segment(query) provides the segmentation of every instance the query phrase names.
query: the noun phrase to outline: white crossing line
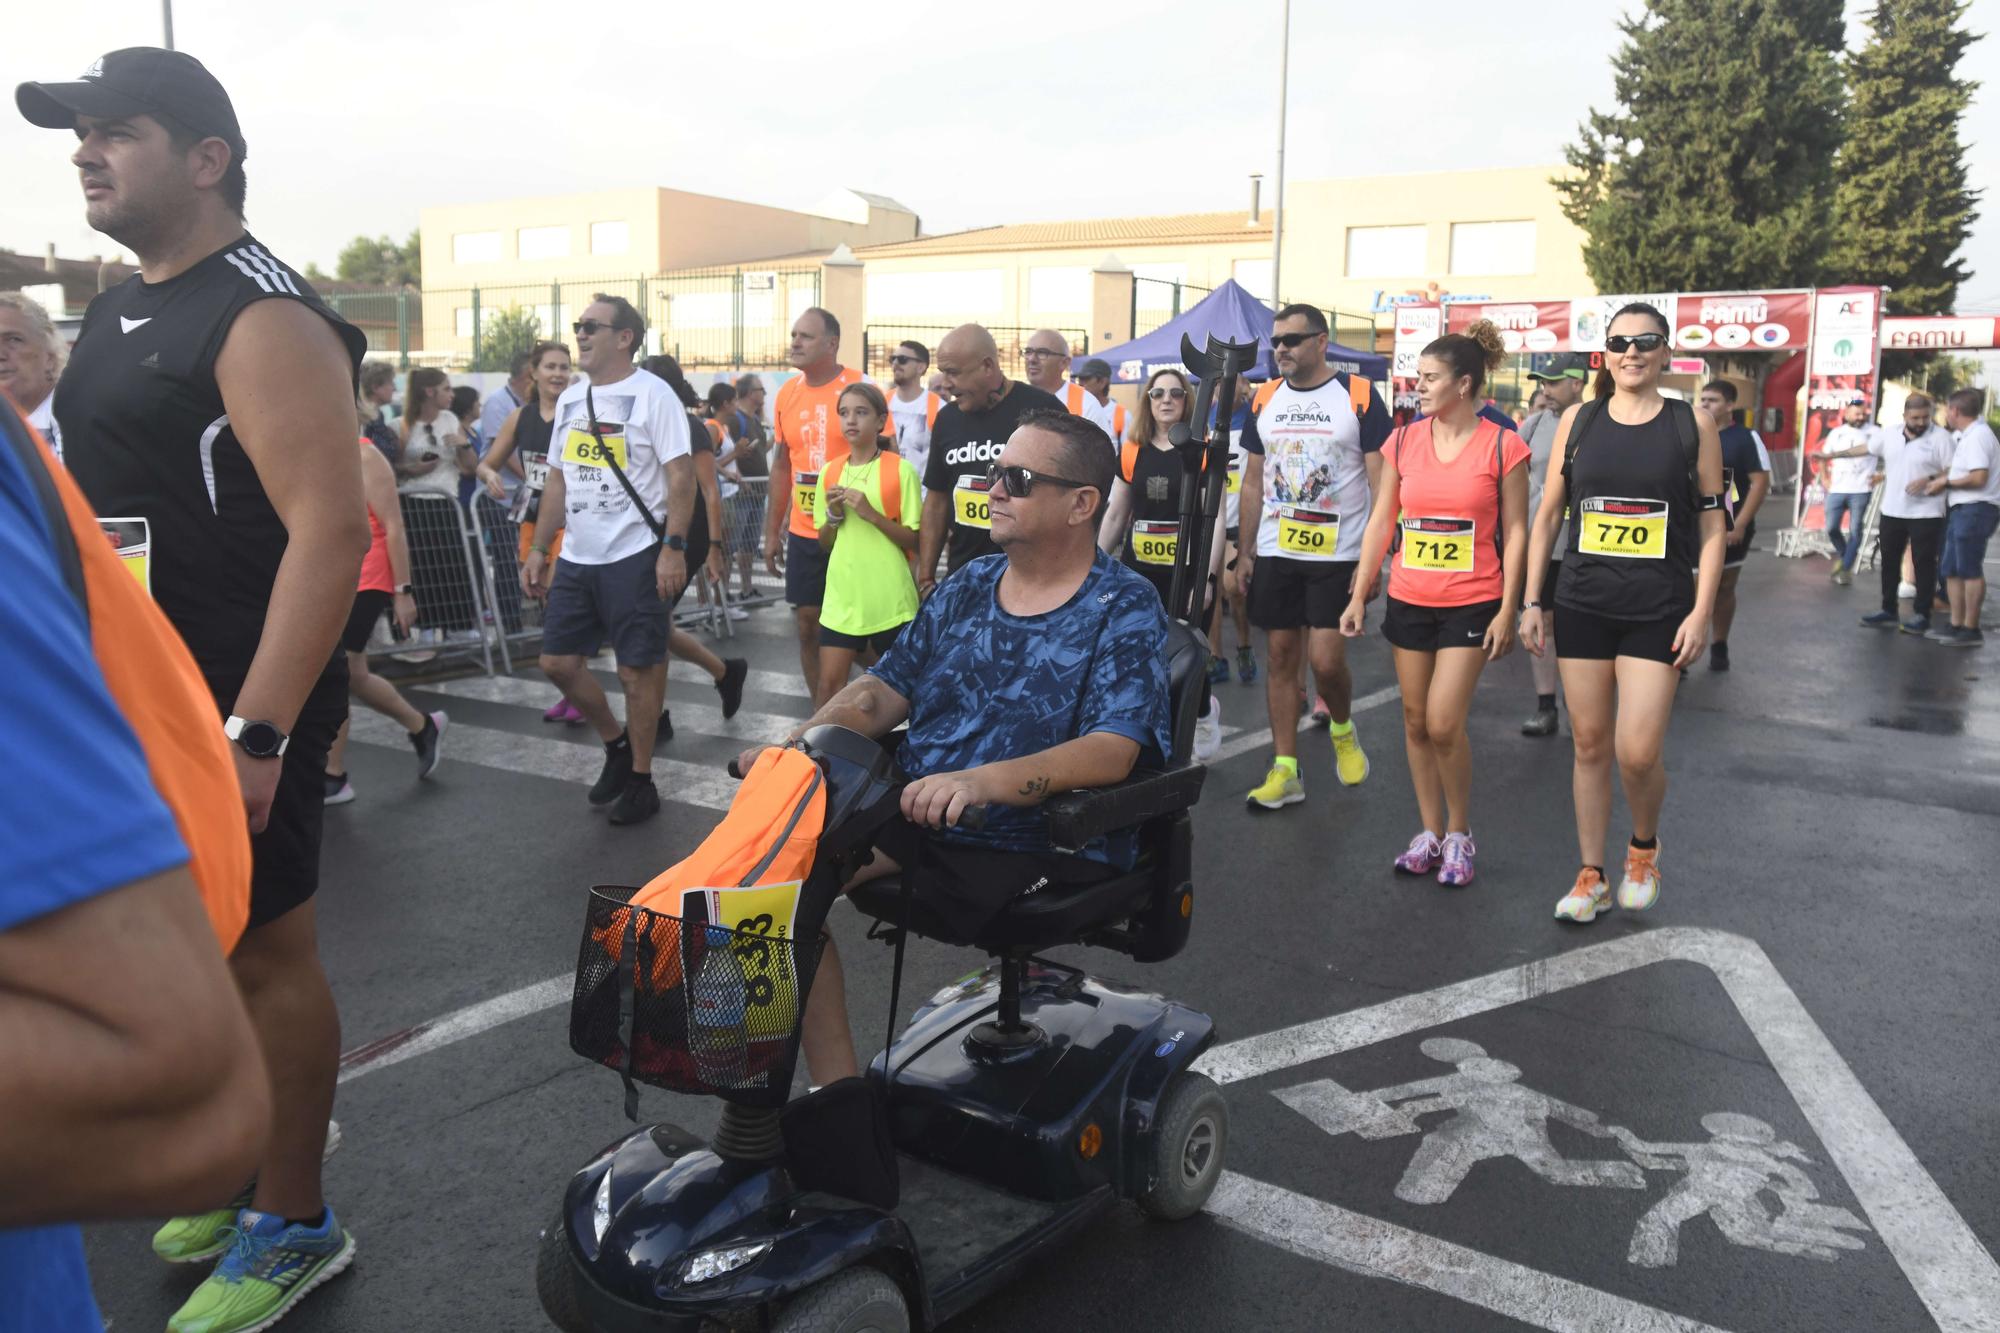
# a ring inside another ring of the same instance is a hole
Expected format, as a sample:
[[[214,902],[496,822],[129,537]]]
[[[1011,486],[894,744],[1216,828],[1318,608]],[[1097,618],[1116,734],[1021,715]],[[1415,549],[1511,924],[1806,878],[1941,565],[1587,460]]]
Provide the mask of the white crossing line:
[[[1252,732],[1244,732],[1225,742],[1219,749],[1215,757],[1208,761],[1210,768],[1244,753],[1271,745],[1271,729],[1267,726]],[[1375,691],[1354,700],[1351,705],[1351,717],[1369,711],[1400,698],[1400,688],[1392,685]],[[1308,711],[1303,709],[1298,729],[1302,732],[1315,726]]]
[[[746,679],[746,687],[754,692],[810,698],[810,692],[798,673],[751,668]],[[669,659],[669,676],[671,681],[695,683],[712,686],[712,678],[700,667],[675,659]],[[614,656],[606,654],[590,659],[588,665],[594,670],[615,673],[616,664]]]
[[[742,710],[725,721],[718,703],[705,702],[714,694],[694,692],[701,702],[691,701],[670,687],[667,702],[677,730],[742,740],[779,739],[804,719],[804,708],[797,717]],[[528,708],[540,713],[556,700],[556,691],[549,682],[536,678],[473,676],[408,687],[449,697]],[[613,685],[605,690],[613,714],[622,722],[625,716],[623,693]]]
[[[442,1048],[502,1024],[568,1002],[574,990],[574,976],[562,974],[444,1015],[439,1018],[376,1041],[343,1056],[340,1083]]]

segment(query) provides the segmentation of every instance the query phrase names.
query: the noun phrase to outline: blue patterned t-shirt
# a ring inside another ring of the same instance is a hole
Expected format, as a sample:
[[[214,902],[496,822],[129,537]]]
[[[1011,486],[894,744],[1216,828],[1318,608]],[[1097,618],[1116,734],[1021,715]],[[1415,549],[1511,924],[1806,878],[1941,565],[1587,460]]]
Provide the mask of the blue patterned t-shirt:
[[[1171,748],[1166,653],[1167,621],[1157,593],[1146,579],[1098,551],[1089,574],[1070,601],[1045,615],[1014,616],[1000,608],[997,589],[1007,564],[1004,554],[979,558],[944,580],[872,672],[911,703],[908,734],[897,761],[911,779],[1029,756],[1092,733],[1111,732],[1139,743],[1143,762],[1158,765]],[[1045,851],[1050,845],[1045,814],[1038,808],[993,806],[983,831],[943,830],[941,837],[1013,851]],[[1091,858],[1129,867],[1133,845],[1129,837],[1083,849]]]

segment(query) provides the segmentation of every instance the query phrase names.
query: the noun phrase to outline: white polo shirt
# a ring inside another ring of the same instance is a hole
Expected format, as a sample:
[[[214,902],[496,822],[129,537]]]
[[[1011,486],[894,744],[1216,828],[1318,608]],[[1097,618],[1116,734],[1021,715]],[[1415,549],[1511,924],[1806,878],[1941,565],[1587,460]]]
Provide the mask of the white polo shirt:
[[[1946,510],[1946,495],[1911,495],[1907,489],[1911,481],[1934,477],[1947,471],[1955,445],[1947,431],[1935,424],[1916,438],[1910,438],[1900,424],[1878,431],[1870,445],[1872,455],[1880,459],[1884,477],[1882,515],[1908,520],[1944,518]]]
[[[1985,421],[1977,420],[1959,432],[1949,468],[1949,476],[1955,480],[1983,468],[1987,473],[1984,485],[1976,490],[1953,487],[1945,491],[1949,507],[1978,502],[2000,504],[2000,440]]]

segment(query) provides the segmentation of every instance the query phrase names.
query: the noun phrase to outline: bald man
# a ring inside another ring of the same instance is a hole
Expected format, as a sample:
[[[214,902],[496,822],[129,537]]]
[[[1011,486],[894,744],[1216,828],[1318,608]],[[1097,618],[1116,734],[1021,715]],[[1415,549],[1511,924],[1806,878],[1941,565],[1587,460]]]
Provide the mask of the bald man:
[[[1027,340],[1022,353],[1027,383],[1048,394],[1061,397],[1068,382],[1068,373],[1072,357],[1066,338],[1057,330],[1045,328],[1036,330]]]
[[[925,493],[917,569],[920,590],[926,592],[934,585],[940,549],[946,550],[948,572],[954,572],[968,562],[997,550],[990,536],[991,519],[986,497],[988,469],[1025,415],[1036,410],[1064,411],[1058,398],[1032,385],[1009,380],[1000,367],[998,349],[990,332],[978,324],[965,324],[951,331],[938,346],[934,362],[949,401],[939,412],[932,429],[930,452],[924,476]],[[1066,345],[1058,362],[1067,366]]]

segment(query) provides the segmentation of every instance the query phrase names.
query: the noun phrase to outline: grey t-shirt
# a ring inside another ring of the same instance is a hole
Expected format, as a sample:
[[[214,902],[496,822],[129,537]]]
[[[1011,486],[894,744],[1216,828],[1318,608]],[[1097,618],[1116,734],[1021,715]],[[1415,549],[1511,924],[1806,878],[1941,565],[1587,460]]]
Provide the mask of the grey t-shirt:
[[[1528,512],[1531,525],[1540,507],[1549,460],[1560,425],[1561,413],[1546,408],[1532,414],[1520,424],[1519,433],[1530,447],[1529,475],[1530,491]],[[1551,553],[1554,560],[1561,560],[1563,552],[1562,528],[1559,524],[1556,543]]]

